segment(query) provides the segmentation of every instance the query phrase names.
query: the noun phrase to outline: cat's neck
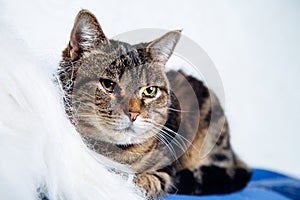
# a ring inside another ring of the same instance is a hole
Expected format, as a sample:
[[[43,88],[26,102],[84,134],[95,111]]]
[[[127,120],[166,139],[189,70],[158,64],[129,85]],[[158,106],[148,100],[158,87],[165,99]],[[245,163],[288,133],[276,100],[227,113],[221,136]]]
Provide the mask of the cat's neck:
[[[114,160],[123,164],[131,164],[135,162],[146,154],[151,152],[154,148],[155,149],[158,144],[157,138],[153,137],[152,137],[146,140],[145,142],[137,144],[133,144],[123,145],[115,144],[99,140],[96,140],[88,136],[84,136],[85,141],[86,139],[86,144],[89,144],[89,148],[90,148],[94,151],[100,154],[108,157]]]

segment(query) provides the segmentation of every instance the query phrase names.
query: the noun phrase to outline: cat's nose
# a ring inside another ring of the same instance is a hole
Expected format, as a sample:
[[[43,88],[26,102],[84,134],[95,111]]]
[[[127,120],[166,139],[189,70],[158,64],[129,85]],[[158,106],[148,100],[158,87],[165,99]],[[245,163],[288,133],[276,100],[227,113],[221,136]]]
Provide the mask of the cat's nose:
[[[136,120],[136,119],[139,115],[141,110],[141,101],[139,99],[133,98],[129,100],[128,107],[128,111],[130,119],[132,122]]]
[[[134,122],[136,120],[140,113],[139,111],[129,111],[129,116],[131,121]]]

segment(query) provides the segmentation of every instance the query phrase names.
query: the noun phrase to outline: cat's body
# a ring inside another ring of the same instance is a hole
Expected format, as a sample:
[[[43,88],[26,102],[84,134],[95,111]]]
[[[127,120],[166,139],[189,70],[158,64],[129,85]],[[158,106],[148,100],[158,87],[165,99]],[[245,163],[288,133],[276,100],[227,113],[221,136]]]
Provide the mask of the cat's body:
[[[146,191],[147,195],[155,197],[163,195],[168,192],[192,194],[223,193],[240,189],[245,186],[250,176],[251,172],[235,155],[230,146],[228,125],[220,104],[214,94],[200,81],[181,72],[171,71],[165,74],[164,69],[165,64],[171,55],[180,37],[180,31],[172,31],[157,39],[152,42],[133,45],[122,42],[107,39],[95,17],[84,9],[78,15],[73,28],[69,45],[63,52],[63,60],[60,65],[59,74],[62,86],[66,93],[65,105],[67,113],[75,126],[85,139],[88,146],[96,152],[128,165],[136,174],[135,182]]]

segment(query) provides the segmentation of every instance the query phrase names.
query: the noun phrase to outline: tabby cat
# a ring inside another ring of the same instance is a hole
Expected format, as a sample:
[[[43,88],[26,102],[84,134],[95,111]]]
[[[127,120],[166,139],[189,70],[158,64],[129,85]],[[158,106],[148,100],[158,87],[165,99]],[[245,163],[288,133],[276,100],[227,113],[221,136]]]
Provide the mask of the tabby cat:
[[[108,39],[104,34],[95,16],[87,10],[81,10],[77,16],[71,34],[69,43],[63,54],[58,73],[62,87],[65,92],[65,110],[71,121],[82,136],[85,142],[93,151],[106,156],[118,162],[128,165],[135,174],[134,182],[143,190],[148,197],[156,198],[167,193],[199,194],[226,193],[241,189],[246,185],[252,172],[236,155],[230,146],[228,125],[220,104],[214,94],[200,81],[179,71],[165,72],[165,66],[180,38],[181,31],[171,31],[151,42],[132,45],[124,42]]]

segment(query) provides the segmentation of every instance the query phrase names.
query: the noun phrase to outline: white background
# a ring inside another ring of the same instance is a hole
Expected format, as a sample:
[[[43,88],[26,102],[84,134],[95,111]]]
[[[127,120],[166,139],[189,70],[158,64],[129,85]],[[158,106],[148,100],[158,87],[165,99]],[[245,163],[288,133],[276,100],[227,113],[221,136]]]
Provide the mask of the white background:
[[[31,51],[33,51],[42,59],[46,58],[55,67],[63,49],[67,44],[75,16],[81,8],[89,9],[97,16],[107,36],[111,37],[124,32],[142,28],[183,29],[183,34],[195,41],[204,49],[213,61],[221,76],[226,96],[225,109],[229,119],[231,129],[233,146],[240,156],[251,166],[272,169],[300,177],[300,142],[300,132],[298,128],[300,121],[300,1],[253,0],[249,1],[218,1],[214,0],[206,1],[164,1],[160,0],[144,1],[73,1],[56,0],[40,1],[36,0],[18,1],[10,1],[0,0],[0,7],[1,19],[10,25],[25,42]]]

